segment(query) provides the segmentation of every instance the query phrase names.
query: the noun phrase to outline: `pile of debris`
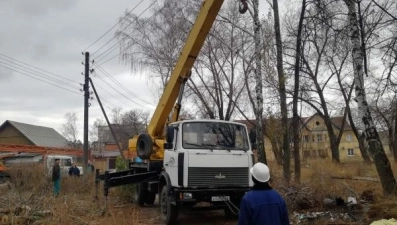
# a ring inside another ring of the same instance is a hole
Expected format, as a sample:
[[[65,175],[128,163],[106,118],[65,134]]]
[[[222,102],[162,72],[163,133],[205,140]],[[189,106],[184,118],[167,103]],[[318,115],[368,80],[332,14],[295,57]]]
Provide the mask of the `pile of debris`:
[[[1,224],[7,225],[8,224],[30,224],[36,221],[41,220],[45,217],[52,216],[53,214],[54,213],[50,210],[43,210],[33,211],[32,208],[26,205],[22,205],[17,207],[10,209],[12,208],[0,208]]]

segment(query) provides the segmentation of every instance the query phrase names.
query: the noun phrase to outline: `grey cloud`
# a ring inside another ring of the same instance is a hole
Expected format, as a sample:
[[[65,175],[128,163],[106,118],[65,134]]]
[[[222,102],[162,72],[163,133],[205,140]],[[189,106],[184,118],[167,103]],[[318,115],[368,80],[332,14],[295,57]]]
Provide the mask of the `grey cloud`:
[[[31,0],[13,0],[11,5],[16,13],[20,13],[21,15],[30,17],[43,16],[48,13],[68,10],[75,6],[77,2],[77,0],[35,0],[37,1]]]

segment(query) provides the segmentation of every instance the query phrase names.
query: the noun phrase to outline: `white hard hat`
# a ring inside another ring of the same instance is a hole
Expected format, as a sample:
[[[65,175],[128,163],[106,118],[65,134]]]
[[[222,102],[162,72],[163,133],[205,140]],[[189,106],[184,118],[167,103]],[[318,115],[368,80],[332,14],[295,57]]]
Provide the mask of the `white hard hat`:
[[[260,182],[264,183],[270,180],[270,174],[268,166],[262,163],[258,162],[250,169],[250,172],[253,177]]]

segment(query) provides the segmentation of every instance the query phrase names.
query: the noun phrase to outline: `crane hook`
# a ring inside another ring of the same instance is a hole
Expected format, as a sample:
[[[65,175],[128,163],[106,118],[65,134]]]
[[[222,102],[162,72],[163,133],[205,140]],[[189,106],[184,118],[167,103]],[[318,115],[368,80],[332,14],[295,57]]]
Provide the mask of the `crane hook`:
[[[240,0],[239,9],[240,14],[244,14],[248,9],[248,5],[246,1],[247,0]]]

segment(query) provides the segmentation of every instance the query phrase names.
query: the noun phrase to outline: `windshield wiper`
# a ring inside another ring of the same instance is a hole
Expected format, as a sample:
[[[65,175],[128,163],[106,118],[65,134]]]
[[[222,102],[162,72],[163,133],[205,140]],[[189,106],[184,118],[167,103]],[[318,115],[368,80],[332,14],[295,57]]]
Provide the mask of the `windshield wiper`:
[[[230,152],[232,150],[241,150],[245,152],[247,152],[247,150],[245,149],[234,147],[223,147]]]
[[[213,152],[213,148],[210,147],[210,145],[201,145],[203,144],[200,145],[196,143],[192,143],[186,142],[184,144],[190,145],[198,147],[203,147],[199,149],[207,148]]]

